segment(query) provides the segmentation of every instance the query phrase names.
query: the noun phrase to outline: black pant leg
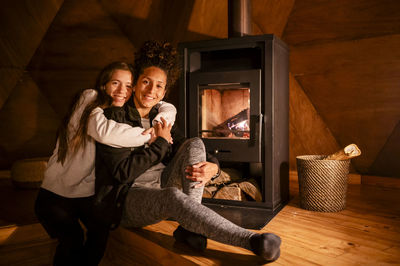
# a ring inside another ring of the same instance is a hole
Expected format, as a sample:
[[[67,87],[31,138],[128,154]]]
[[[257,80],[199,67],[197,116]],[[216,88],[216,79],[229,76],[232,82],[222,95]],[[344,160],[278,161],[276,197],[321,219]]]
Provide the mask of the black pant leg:
[[[103,257],[106,247],[109,234],[110,225],[105,224],[101,221],[97,221],[93,213],[93,200],[89,199],[80,203],[80,218],[82,222],[85,226],[87,230],[86,235],[86,241],[84,245],[84,256],[83,260],[85,263],[85,265],[98,265]]]
[[[40,189],[35,204],[35,212],[40,222],[51,237],[59,239],[54,258],[54,265],[77,265],[81,264],[81,260],[83,247],[84,237],[82,228],[79,222],[78,199],[70,198],[66,198],[53,193],[44,189]]]

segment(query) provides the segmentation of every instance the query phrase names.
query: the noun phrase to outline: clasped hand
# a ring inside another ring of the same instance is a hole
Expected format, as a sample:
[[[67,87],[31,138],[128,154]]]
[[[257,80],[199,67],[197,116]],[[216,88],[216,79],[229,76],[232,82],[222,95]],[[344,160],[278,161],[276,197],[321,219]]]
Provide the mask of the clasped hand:
[[[205,161],[189,166],[187,166],[185,170],[186,174],[186,178],[199,183],[194,186],[196,188],[203,186],[208,182],[209,182],[212,177],[217,174],[218,170],[218,165],[210,162]]]
[[[161,118],[161,122],[156,123],[154,126],[142,132],[143,135],[150,134],[151,136],[150,141],[149,139],[148,144],[150,144],[155,141],[156,137],[161,137],[163,138],[171,144],[173,143],[173,140],[171,135],[171,131],[172,125],[167,123],[167,122],[162,116]]]

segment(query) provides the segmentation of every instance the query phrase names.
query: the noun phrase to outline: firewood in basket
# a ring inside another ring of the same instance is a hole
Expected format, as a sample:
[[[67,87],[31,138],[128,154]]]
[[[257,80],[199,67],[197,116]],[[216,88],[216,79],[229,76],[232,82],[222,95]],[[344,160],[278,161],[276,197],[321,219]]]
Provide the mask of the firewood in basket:
[[[251,179],[239,183],[239,186],[243,192],[249,196],[254,200],[258,202],[261,202],[262,200],[262,195],[259,186],[254,178],[251,178]]]
[[[216,199],[222,199],[231,200],[244,201],[245,199],[244,194],[243,196],[241,190],[239,187],[233,186],[225,186],[221,188],[220,188],[215,194],[213,198]]]
[[[357,146],[356,144],[350,144],[344,148],[332,154],[327,156],[324,160],[347,160],[358,156],[361,155],[361,151]]]

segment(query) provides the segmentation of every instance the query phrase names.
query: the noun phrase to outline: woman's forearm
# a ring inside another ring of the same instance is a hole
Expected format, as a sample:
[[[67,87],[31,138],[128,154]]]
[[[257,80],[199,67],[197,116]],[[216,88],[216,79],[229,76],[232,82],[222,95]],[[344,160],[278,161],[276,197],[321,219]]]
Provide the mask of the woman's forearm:
[[[144,135],[140,134],[145,130],[143,128],[137,127],[132,127],[124,123],[118,123],[113,120],[110,120],[105,117],[102,109],[97,106],[92,112],[89,118],[87,131],[89,136],[93,137],[96,141],[110,146],[119,148],[124,147],[136,147],[144,145],[150,138],[150,134]]]

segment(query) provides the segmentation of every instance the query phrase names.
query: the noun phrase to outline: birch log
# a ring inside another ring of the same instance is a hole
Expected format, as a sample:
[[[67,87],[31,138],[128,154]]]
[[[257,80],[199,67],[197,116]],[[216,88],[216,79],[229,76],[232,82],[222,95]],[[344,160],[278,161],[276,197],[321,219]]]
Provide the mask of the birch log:
[[[332,154],[327,156],[324,160],[347,160],[358,156],[361,155],[361,151],[360,150],[357,146],[356,144],[350,144],[344,148]]]

